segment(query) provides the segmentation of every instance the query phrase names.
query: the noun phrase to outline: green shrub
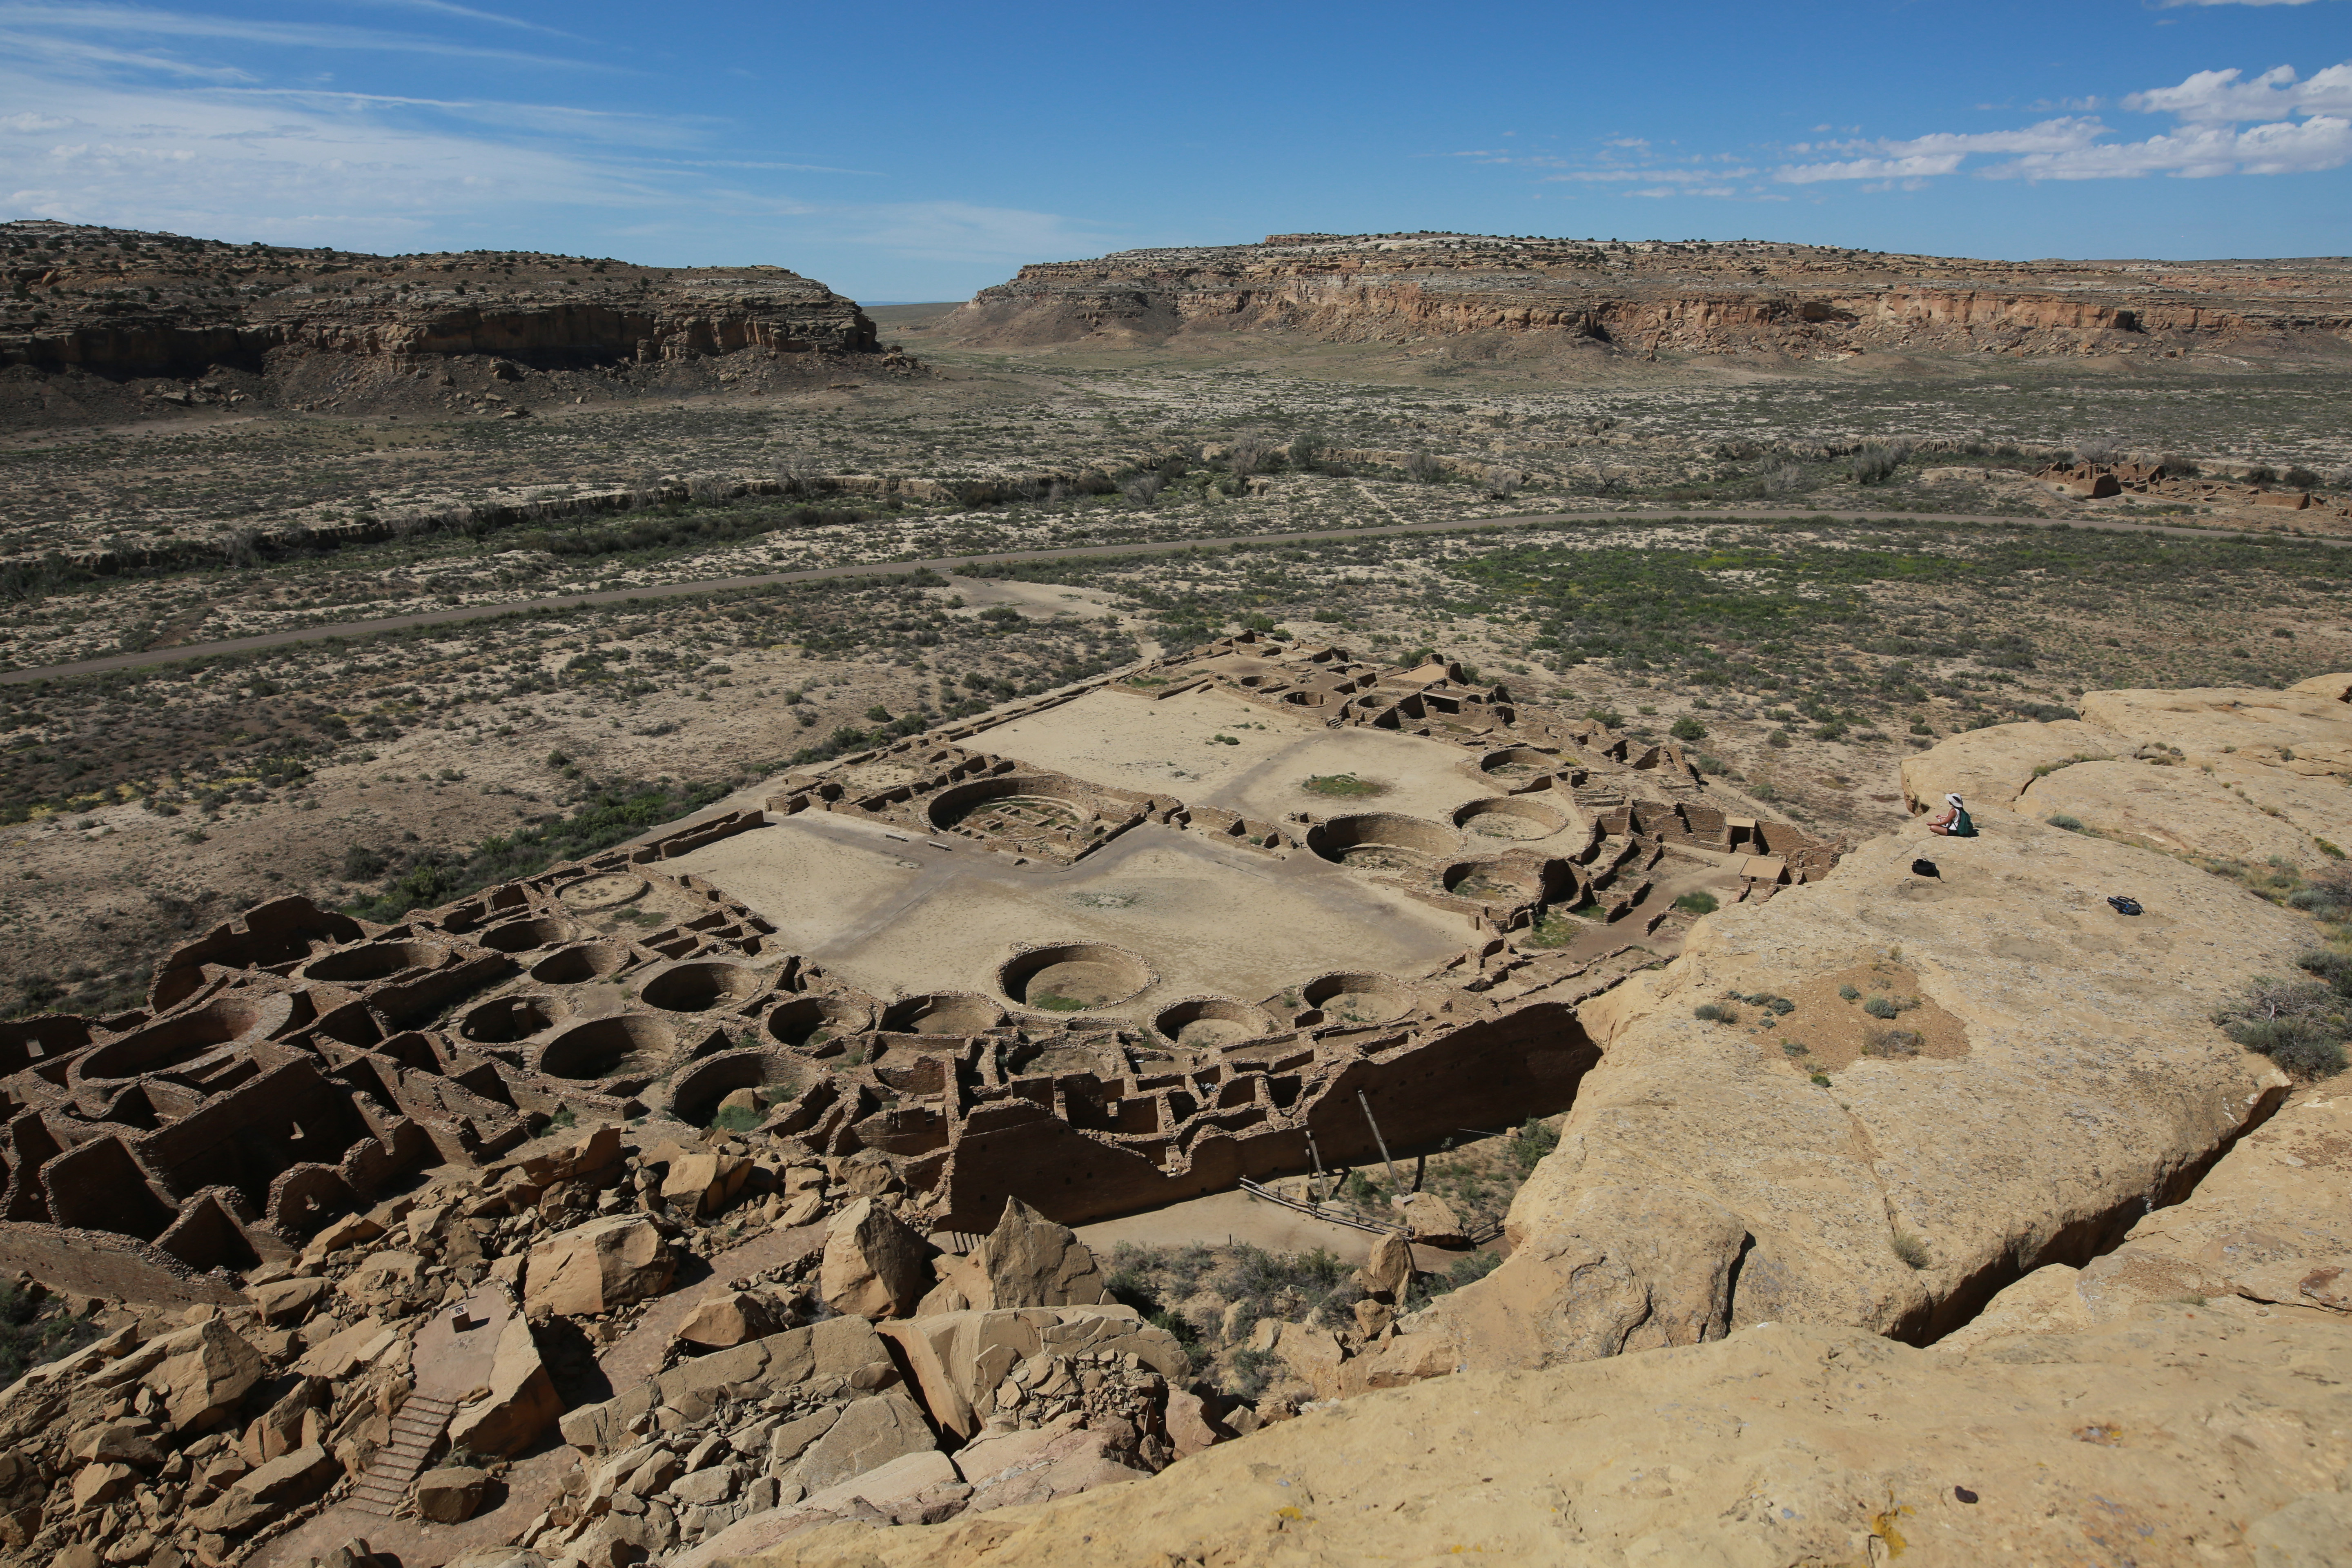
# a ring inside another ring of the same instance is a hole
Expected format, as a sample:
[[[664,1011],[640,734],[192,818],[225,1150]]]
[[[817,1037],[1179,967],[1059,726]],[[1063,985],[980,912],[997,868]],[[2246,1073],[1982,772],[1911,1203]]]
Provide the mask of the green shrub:
[[[1694,1007],[1694,1016],[1702,1021],[1737,1024],[1740,1019],[1740,1015],[1736,1008],[1718,1003],[1704,1003]]]
[[[1673,907],[1694,914],[1702,915],[1714,912],[1720,905],[1713,894],[1701,890],[1683,894],[1674,900]]]
[[[1915,1271],[1927,1268],[1930,1258],[1927,1244],[1920,1238],[1906,1232],[1895,1232],[1890,1240],[1890,1247],[1899,1260]]]
[[[1685,715],[1675,720],[1669,728],[1669,734],[1677,741],[1694,742],[1706,738],[1709,732],[1704,724],[1695,718]]]
[[[722,1107],[714,1115],[709,1124],[711,1130],[728,1132],[748,1132],[757,1128],[766,1118],[757,1108],[738,1105]]]
[[[1510,1154],[1523,1173],[1531,1173],[1537,1164],[1558,1147],[1560,1136],[1559,1131],[1541,1120],[1530,1116],[1516,1131]]]
[[[2347,1064],[2343,1041],[2352,1027],[2336,987],[2317,982],[2256,976],[2238,997],[2216,1011],[2214,1019],[2236,1043],[2268,1057],[2285,1072],[2308,1079],[2342,1073]]]
[[[1362,780],[1353,773],[1331,775],[1311,775],[1302,787],[1309,793],[1328,797],[1345,798],[1374,796],[1386,793],[1387,786],[1377,782]]]
[[[69,1315],[56,1300],[10,1282],[0,1282],[0,1388],[11,1384],[26,1370],[61,1357],[97,1337],[97,1327],[86,1320]]]
[[[1851,1002],[1860,999],[1861,994],[1857,988],[1849,984],[1840,986],[1839,994],[1842,999]]]
[[[2044,818],[2049,825],[2072,832],[2084,832],[2084,826],[2081,820],[2068,814],[2057,813]]]
[[[2352,952],[2332,949],[2319,949],[2305,952],[2296,959],[2297,967],[2329,984],[2338,995],[2352,997]]]
[[[1864,1005],[1864,1011],[1871,1016],[1890,1021],[1898,1016],[1902,1009],[1891,999],[1883,995],[1872,995]]]
[[[1864,1047],[1865,1055],[1883,1058],[1904,1058],[1916,1056],[1924,1044],[1924,1037],[1916,1031],[1906,1029],[1870,1030]]]

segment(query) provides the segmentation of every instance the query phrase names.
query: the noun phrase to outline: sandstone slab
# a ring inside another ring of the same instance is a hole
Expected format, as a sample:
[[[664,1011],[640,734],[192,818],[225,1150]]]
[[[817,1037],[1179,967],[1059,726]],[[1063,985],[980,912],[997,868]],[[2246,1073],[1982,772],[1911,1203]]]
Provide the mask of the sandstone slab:
[[[555,1422],[564,1407],[549,1372],[544,1365],[528,1320],[518,1313],[509,1318],[500,1331],[485,1396],[460,1407],[452,1417],[448,1430],[452,1445],[482,1456],[511,1457],[532,1446]]]
[[[539,1242],[530,1250],[526,1277],[526,1310],[571,1316],[597,1315],[667,1290],[675,1270],[675,1261],[659,1230],[650,1220],[636,1215],[595,1220]]]
[[[488,1491],[491,1478],[483,1470],[470,1467],[447,1466],[425,1472],[415,1481],[414,1492],[418,1517],[437,1523],[457,1523],[472,1517],[479,1509]]]
[[[910,1312],[930,1284],[929,1245],[872,1198],[858,1198],[844,1207],[832,1222],[820,1266],[820,1295],[837,1311],[875,1319],[903,1316]]]

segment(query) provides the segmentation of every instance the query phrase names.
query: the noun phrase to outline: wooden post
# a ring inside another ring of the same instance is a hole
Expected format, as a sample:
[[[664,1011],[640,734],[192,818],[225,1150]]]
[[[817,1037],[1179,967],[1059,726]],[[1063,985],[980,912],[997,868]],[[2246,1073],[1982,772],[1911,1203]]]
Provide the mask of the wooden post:
[[[1381,1153],[1393,1189],[1401,1184],[1401,1179],[1372,1113],[1365,1091],[1359,1089],[1358,1098]]]
[[[1308,1144],[1313,1165],[1315,1184],[1318,1184],[1327,1177],[1319,1153],[1319,1149],[1310,1130],[1305,1133]],[[1319,1203],[1319,1194],[1315,1184],[1310,1184],[1309,1194],[1310,1203]]]

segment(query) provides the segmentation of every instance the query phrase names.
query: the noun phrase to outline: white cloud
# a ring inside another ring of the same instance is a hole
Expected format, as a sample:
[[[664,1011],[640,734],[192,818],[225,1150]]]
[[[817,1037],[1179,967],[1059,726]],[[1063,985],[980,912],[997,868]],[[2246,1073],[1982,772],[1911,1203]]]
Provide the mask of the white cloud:
[[[2114,141],[2112,130],[2096,117],[2071,116],[2010,132],[1933,134],[1912,139],[1885,139],[1841,149],[1856,157],[1782,164],[1770,176],[1780,184],[1919,179],[1958,173],[1975,157],[2003,158],[1973,168],[1981,178],[2083,180],[2164,174],[2186,178],[2315,173],[2352,163],[2352,62],[2325,68],[2302,81],[2285,66],[2244,81],[2239,69],[2197,72],[2174,87],[2132,94],[2121,101],[2128,111],[2168,114],[2183,122],[2179,130],[2134,141]]]
[[[2125,108],[2137,112],[2162,113],[2196,124],[2284,119],[2293,114],[2352,113],[2352,61],[2325,68],[2300,82],[2294,68],[2283,65],[2244,82],[2238,68],[2196,72],[2176,86],[2132,94],[2122,100]]]

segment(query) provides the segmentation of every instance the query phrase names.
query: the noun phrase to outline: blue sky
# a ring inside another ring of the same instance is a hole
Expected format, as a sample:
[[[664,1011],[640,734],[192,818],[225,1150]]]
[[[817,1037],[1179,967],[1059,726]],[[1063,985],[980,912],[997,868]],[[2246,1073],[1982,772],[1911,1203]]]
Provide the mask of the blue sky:
[[[1230,5],[610,4],[604,0],[0,0],[0,217],[46,216],[225,237],[390,251],[521,247],[672,264],[777,262],[868,300],[961,298],[1030,262],[1154,245],[1245,242],[1270,232],[1440,229],[1605,237],[1759,237],[1967,256],[2210,257],[2345,254],[2352,229],[2352,0],[2057,0],[2057,4]]]

